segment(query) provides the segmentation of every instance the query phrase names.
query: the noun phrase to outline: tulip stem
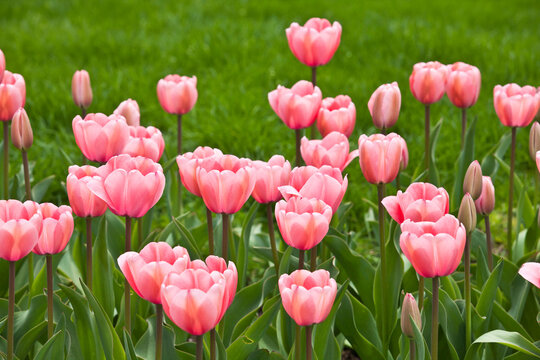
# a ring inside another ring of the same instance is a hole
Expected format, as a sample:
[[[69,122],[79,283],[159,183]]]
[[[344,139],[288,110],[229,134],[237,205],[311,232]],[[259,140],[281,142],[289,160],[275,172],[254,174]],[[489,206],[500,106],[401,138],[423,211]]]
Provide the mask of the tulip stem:
[[[424,299],[424,286],[425,278],[419,275],[419,288],[418,292],[419,300],[418,299],[419,310],[421,311],[423,307]]]
[[[93,269],[92,260],[92,217],[85,217],[86,235],[86,282],[89,289],[92,290],[92,273]]]
[[[229,214],[222,213],[222,257],[226,260],[224,261],[228,261],[228,257],[229,229]]]
[[[304,268],[304,260],[305,250],[299,250],[299,256],[298,265],[298,269],[301,270]]]
[[[463,150],[465,141],[465,138],[467,126],[467,110],[468,109],[464,108],[462,110],[462,120],[461,139],[461,150]]]
[[[9,283],[8,316],[7,344],[7,360],[13,360],[14,338],[14,320],[15,298],[15,261],[9,261]]]
[[[410,339],[409,342],[409,350],[410,354],[409,359],[411,360],[415,360],[416,358],[416,352],[415,343],[414,339]]]
[[[384,208],[382,202],[385,192],[385,183],[381,183],[377,184],[378,196],[378,210],[379,232],[379,236],[380,254],[381,260],[380,264],[381,268],[381,286],[383,306],[383,310],[381,312],[382,326],[383,340],[385,344],[387,340],[387,326],[386,322],[387,300],[386,287],[387,289],[386,262],[385,240],[384,221]]]
[[[315,88],[317,81],[317,68],[318,67],[314,66],[312,67],[311,68],[311,81],[313,85],[314,89]],[[315,139],[316,137],[316,121],[311,125],[310,132],[310,137],[311,139]]]
[[[511,160],[510,167],[509,190],[509,197],[507,219],[507,250],[509,259],[512,259],[512,219],[513,203],[514,181],[515,158],[516,138],[517,127],[512,127],[511,138]]]
[[[301,327],[300,325],[296,325],[295,331],[296,329],[295,338],[296,336],[295,345],[295,360],[300,360],[301,358]]]
[[[81,108],[81,112],[83,120],[85,118],[87,114],[86,110],[82,105]]]
[[[465,275],[464,282],[465,290],[464,288],[465,296],[465,311],[466,317],[465,321],[466,327],[466,349],[468,349],[471,343],[471,299],[470,266],[470,235],[471,234],[467,233],[464,254],[464,269]]]
[[[317,245],[311,249],[310,267],[310,271],[315,271],[317,267]]]
[[[207,228],[208,234],[209,254],[212,255],[214,254],[214,241],[213,224],[212,213],[207,207],[206,209]]]
[[[425,172],[426,170],[425,178],[429,180],[429,176],[430,156],[431,156],[430,149],[430,105],[426,105],[425,108],[425,155],[424,153],[425,159]]]
[[[312,358],[312,335],[313,325],[309,325],[311,326],[306,326],[306,360],[311,360]]]
[[[125,321],[125,327],[128,334],[131,334],[131,317],[130,294],[130,286],[128,281],[126,277],[124,285],[124,293],[125,315],[124,313]],[[125,252],[131,251],[131,224],[132,220],[129,216],[125,216]]]
[[[271,202],[267,204],[267,213],[268,229],[270,241],[274,263],[274,264],[277,280],[279,280],[279,258],[276,245],[274,228],[273,219],[272,207],[273,203],[272,204]]]
[[[24,178],[25,182],[26,200],[32,200],[31,186],[30,179],[29,171],[28,158],[27,153],[25,149],[21,149],[22,158],[23,162]],[[29,289],[31,289],[34,279],[33,253],[29,253],[28,258],[28,266],[29,278],[28,285]]]
[[[301,129],[295,129],[296,143],[296,152],[295,165],[296,167],[300,167],[301,165]]]
[[[216,335],[215,328],[211,330],[210,331],[210,360],[215,360],[216,358]]]
[[[162,341],[163,319],[163,309],[161,304],[156,304],[156,347],[155,351],[156,351],[155,359],[157,360],[161,360],[162,358]]]
[[[196,339],[196,360],[203,360],[203,335],[199,335],[195,337]]]
[[[486,239],[488,267],[490,271],[490,273],[493,269],[493,255],[492,244],[491,233],[489,216],[487,213],[484,218],[485,219]]]
[[[182,114],[178,114],[177,119],[177,155],[181,155],[182,153]],[[179,172],[178,174],[177,172],[178,180],[178,197],[179,215],[182,214],[183,209],[182,194],[182,185]]]
[[[396,191],[397,191],[401,190],[400,181],[400,172],[398,172],[396,176]]]
[[[3,141],[4,165],[3,163],[4,181],[4,199],[9,199],[9,142],[9,122],[4,120],[3,125],[3,134],[4,136]]]
[[[47,254],[46,257],[47,279],[47,288],[48,310],[48,336],[49,340],[52,337],[53,333],[54,322],[53,315],[53,271],[52,254]]]
[[[439,299],[439,277],[433,277],[432,280],[432,314],[431,345],[431,360],[438,360],[438,321]]]

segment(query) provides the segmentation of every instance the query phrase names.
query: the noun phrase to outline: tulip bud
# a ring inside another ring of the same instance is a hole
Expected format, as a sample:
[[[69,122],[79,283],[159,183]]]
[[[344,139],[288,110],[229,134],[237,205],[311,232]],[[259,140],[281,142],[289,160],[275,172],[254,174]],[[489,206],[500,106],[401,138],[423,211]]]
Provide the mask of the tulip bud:
[[[459,209],[458,216],[459,221],[464,225],[467,232],[468,233],[472,232],[476,227],[477,218],[476,215],[476,210],[475,206],[474,201],[468,192],[463,198]]]
[[[79,70],[74,73],[72,81],[72,96],[75,104],[80,107],[85,108],[85,109],[89,107],[92,101],[92,91],[91,87],[89,73],[85,70]]]
[[[483,184],[481,196],[475,201],[476,208],[478,213],[482,215],[486,215],[490,214],[493,210],[495,205],[495,190],[490,177],[488,176],[483,176],[482,178]]]
[[[17,149],[21,150],[30,148],[33,142],[33,134],[30,122],[26,112],[23,108],[19,108],[14,115],[12,120],[11,135],[11,139],[13,144]]]
[[[414,330],[411,322],[411,318],[419,329],[421,329],[422,322],[421,317],[417,303],[413,295],[407,292],[404,299],[401,312],[401,327],[403,334],[410,338],[414,338]]]
[[[464,193],[469,193],[475,201],[481,195],[482,189],[482,171],[479,162],[475,159],[470,165],[467,170],[464,180],[463,189]]]
[[[539,123],[535,121],[532,126],[530,131],[529,144],[529,153],[532,159],[535,160],[536,158],[536,152],[540,150],[540,123]]]
[[[5,58],[3,53],[1,49],[0,50],[0,81],[1,83],[4,75],[5,67]]]

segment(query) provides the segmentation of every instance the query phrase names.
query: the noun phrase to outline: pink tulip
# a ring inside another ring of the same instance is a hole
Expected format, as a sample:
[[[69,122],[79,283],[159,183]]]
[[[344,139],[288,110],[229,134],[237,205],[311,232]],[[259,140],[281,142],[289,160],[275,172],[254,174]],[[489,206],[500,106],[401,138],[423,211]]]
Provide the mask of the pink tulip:
[[[197,259],[192,261],[190,265],[190,269],[202,269],[209,273],[216,272],[222,273],[226,281],[225,294],[224,293],[223,313],[231,304],[236,294],[238,279],[238,274],[237,269],[234,263],[230,261],[228,263],[221,257],[210,255],[204,261]]]
[[[152,126],[147,127],[139,126],[129,126],[130,136],[128,141],[123,150],[123,153],[127,154],[133,157],[138,156],[142,156],[151,159],[155,162],[158,162],[162,155],[165,146],[162,134],[160,130]]]
[[[86,158],[92,161],[102,162],[106,162],[112,157],[121,154],[129,139],[129,128],[124,117],[119,115],[115,115],[107,116],[101,113],[90,113],[83,120],[80,116],[76,116],[73,120],[72,125],[75,138],[77,144]]]
[[[188,268],[190,264],[189,254],[185,248],[178,246],[172,248],[167,242],[150,242],[139,253],[135,252],[127,252],[121,255],[118,259],[118,265],[132,288],[140,297],[155,304],[161,304],[161,286],[165,277],[171,272],[181,272]]]
[[[311,18],[302,26],[295,22],[290,25],[286,30],[286,34],[289,46],[292,52],[299,61],[308,66],[313,67],[324,65],[330,61],[339,45],[341,37],[342,28],[339,22],[330,23],[327,19]]]
[[[331,310],[337,293],[337,285],[335,280],[330,277],[330,273],[325,270],[318,270],[311,272],[304,270],[297,270],[289,275],[285,274],[281,275],[278,283],[284,309],[291,318],[300,326],[307,326],[323,322],[327,317]]]
[[[355,150],[349,153],[349,145],[348,138],[344,135],[338,132],[332,132],[324,137],[322,140],[309,140],[305,137],[302,138],[301,143],[301,153],[306,165],[311,165],[316,167],[320,167],[324,165],[328,165],[334,168],[338,168],[342,171],[349,165],[352,160],[358,156],[358,150]]]
[[[487,215],[491,213],[494,209],[495,203],[495,190],[490,177],[488,176],[482,176],[482,188],[480,197],[476,201],[475,199],[475,204],[477,212],[483,215]]]
[[[6,65],[5,60],[4,54],[0,48],[0,83],[1,83],[3,78]]]
[[[409,160],[409,156],[407,144],[405,140],[403,138],[399,137],[401,139],[402,145],[402,151],[400,165],[400,171],[404,170],[407,168]]]
[[[537,167],[540,173],[540,152],[539,150],[536,154],[536,161]]]
[[[402,138],[394,132],[388,135],[376,134],[370,136],[362,135],[359,139],[359,160],[361,169],[364,176],[369,183],[375,184],[392,182],[396,177],[399,171],[403,153],[402,148]]]
[[[11,135],[11,139],[13,144],[17,149],[22,150],[26,150],[30,148],[33,142],[33,134],[31,125],[27,114],[24,108],[20,108],[14,115],[12,120]]]
[[[409,83],[412,94],[416,99],[425,105],[429,105],[438,101],[444,96],[448,72],[448,67],[436,61],[432,61],[427,63],[422,62],[414,65],[413,71],[409,79]]]
[[[327,97],[322,100],[317,119],[317,128],[323,137],[334,131],[342,133],[348,137],[350,137],[354,129],[356,118],[356,108],[350,97],[345,95],[339,95],[335,98]]]
[[[446,85],[446,92],[451,102],[458,108],[467,108],[473,106],[477,101],[481,85],[481,75],[479,70],[477,67],[461,62],[457,62],[449,66],[449,72]]]
[[[252,195],[255,200],[260,203],[268,203],[277,201],[282,198],[281,194],[278,188],[281,186],[288,185],[291,171],[291,165],[282,155],[273,155],[268,162],[258,161],[253,161],[252,165],[254,169],[255,185]]]
[[[197,76],[192,77],[175,75],[168,75],[163,79],[159,80],[157,87],[157,91],[158,99],[163,109],[170,114],[182,115],[188,113],[192,109],[196,102],[198,97],[197,86]]]
[[[536,262],[528,262],[523,264],[519,270],[519,273],[523,278],[531,283],[537,287],[540,288],[540,263]]]
[[[97,217],[103,215],[107,209],[107,204],[101,199],[91,192],[88,187],[88,182],[94,177],[99,176],[97,168],[87,165],[80,167],[75,165],[69,167],[69,174],[66,181],[67,192],[71,208],[75,214],[80,217]]]
[[[504,126],[515,127],[526,127],[532,122],[540,106],[540,95],[533,86],[527,86],[520,87],[519,85],[513,83],[502,86],[498,85],[494,87],[494,106],[497,114],[501,122]]]
[[[397,81],[392,83],[380,85],[371,96],[368,104],[368,108],[373,120],[374,125],[379,129],[387,129],[395,125],[398,119],[401,105],[401,95]]]
[[[74,73],[72,80],[72,95],[74,102],[77,106],[85,109],[89,107],[92,101],[92,91],[89,74],[86,70],[79,70]]]
[[[161,287],[161,298],[164,311],[173,322],[183,330],[191,334],[196,336],[204,334],[216,326],[222,318],[227,308],[223,305],[227,302],[227,281],[224,275],[217,271],[210,272],[200,268],[198,269],[188,269],[180,273],[171,272],[165,278]]]
[[[17,261],[24,257],[31,252],[34,247],[37,243],[42,229],[42,216],[40,211],[37,211],[37,207],[34,202],[30,201],[23,203],[17,200],[0,200],[0,258],[9,261]]]
[[[119,104],[119,106],[114,110],[113,114],[121,115],[125,118],[128,125],[131,126],[140,126],[140,112],[138,104],[135,100],[127,99]]]
[[[17,110],[25,105],[26,93],[26,88],[24,79],[20,74],[12,73],[7,70],[3,72],[3,78],[0,84],[0,121],[10,121]]]
[[[319,111],[321,104],[322,94],[320,90],[317,86],[314,87],[312,83],[304,80],[300,80],[290,89],[279,85],[277,89],[272,91],[268,95],[268,99],[271,106],[274,111],[287,126],[292,129],[296,129],[307,128],[313,124]]]
[[[443,187],[439,188],[429,183],[423,183],[417,182],[410,185],[405,192],[398,191],[396,196],[388,196],[383,199],[382,203],[390,215],[398,224],[402,224],[407,219],[416,222],[434,222],[438,220],[449,212],[449,196],[447,192]]]
[[[459,222],[453,215],[447,214],[435,222],[416,222],[406,219],[401,225],[400,247],[407,258],[420,276],[428,278],[446,276],[455,271],[461,260],[466,242],[466,231],[464,225]]]
[[[176,161],[179,168],[179,172],[182,183],[188,191],[197,196],[201,197],[200,191],[197,178],[197,169],[200,163],[204,159],[216,156],[223,156],[223,153],[219,149],[215,149],[208,147],[203,147],[199,146],[192,152],[188,152],[177,156]]]
[[[126,154],[113,157],[104,165],[97,170],[100,176],[91,178],[88,184],[88,188],[97,196],[106,202],[110,210],[116,215],[137,218],[144,216],[152,206],[153,207],[162,196],[165,184],[165,179],[161,165],[149,159],[140,156],[136,157],[132,157]]]
[[[254,170],[251,166],[251,160],[247,159],[240,159],[232,155],[225,155],[218,157],[206,158],[200,162],[196,175],[199,188],[202,197],[208,209],[214,213],[231,214],[238,212],[250,196],[254,188],[256,179],[254,174]]]
[[[68,206],[63,205],[59,207],[51,203],[44,203],[40,204],[34,203],[36,211],[41,212],[43,218],[42,223],[42,229],[37,243],[31,252],[33,252],[39,255],[56,254],[64,250],[72,235],[74,227],[74,221],[72,215],[72,209]]]
[[[318,169],[312,166],[301,167],[293,169],[291,173],[291,177],[288,186],[279,187],[285,201],[294,196],[298,196],[308,198],[314,198],[322,200],[332,208],[332,213],[336,212],[342,200],[348,185],[347,176],[343,177],[340,169],[325,165]]]
[[[314,198],[310,199],[299,197],[292,197],[286,201],[282,200],[275,204],[275,214],[280,231],[285,242],[292,247],[302,250],[308,250],[319,244],[327,233],[332,216],[332,211],[331,207],[322,201]]]

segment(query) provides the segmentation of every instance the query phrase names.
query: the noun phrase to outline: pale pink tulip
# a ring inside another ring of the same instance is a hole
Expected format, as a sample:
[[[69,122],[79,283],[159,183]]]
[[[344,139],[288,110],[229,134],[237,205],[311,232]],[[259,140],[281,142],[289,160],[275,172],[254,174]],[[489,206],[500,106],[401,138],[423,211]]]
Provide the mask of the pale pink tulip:
[[[176,272],[180,273],[189,267],[190,263],[189,255],[186,249],[180,246],[172,248],[167,242],[150,242],[139,253],[135,252],[127,252],[121,255],[117,260],[120,268],[133,290],[142,298],[155,304],[161,304],[161,286],[165,277],[171,272]]]
[[[279,85],[277,89],[272,91],[268,95],[268,99],[271,106],[274,111],[287,126],[292,129],[297,129],[306,128],[312,125],[315,121],[321,105],[322,95],[320,89],[316,86],[314,87],[312,83],[304,80],[300,80],[290,89]]]
[[[409,79],[409,83],[412,94],[416,99],[425,105],[429,105],[438,101],[442,98],[445,92],[446,84],[448,73],[448,67],[436,61],[431,61],[427,63],[422,62],[414,65],[413,71]]]
[[[129,128],[123,116],[114,114],[110,116],[100,113],[90,113],[83,119],[78,115],[73,119],[72,126],[76,142],[78,146],[86,158],[92,161],[102,162],[106,162],[112,157],[121,154],[129,139]]]
[[[234,263],[230,261],[228,263],[221,257],[210,255],[204,261],[197,259],[192,261],[190,265],[190,269],[203,269],[209,273],[216,272],[222,273],[226,280],[226,284],[223,307],[224,311],[230,306],[234,299],[236,293],[238,280],[238,274],[237,269]]]
[[[323,137],[334,131],[342,133],[348,137],[350,137],[354,129],[356,118],[356,108],[350,97],[345,95],[339,95],[334,98],[328,97],[322,100],[316,123],[319,131]]]
[[[163,79],[159,80],[157,87],[157,93],[158,99],[163,109],[170,114],[182,115],[188,113],[192,109],[196,102],[198,97],[197,86],[197,77],[180,76],[175,74],[176,75],[168,75]]]
[[[58,207],[51,203],[45,203],[39,204],[35,203],[37,211],[41,212],[43,220],[42,221],[42,229],[37,243],[32,251],[39,255],[56,254],[64,250],[72,235],[74,227],[74,222],[72,214],[72,209],[68,206],[63,205]]]
[[[476,201],[475,199],[475,204],[477,212],[483,215],[487,215],[491,213],[494,209],[495,203],[495,190],[490,177],[488,176],[482,176],[482,188],[480,197]]]
[[[92,101],[92,91],[89,74],[86,70],[77,70],[74,74],[72,80],[72,95],[74,102],[77,106],[85,109],[89,107]]]
[[[66,186],[70,205],[76,216],[83,217],[97,217],[103,215],[107,209],[107,204],[101,199],[91,192],[88,187],[88,182],[94,177],[99,176],[97,168],[87,165],[80,167],[75,165],[69,167],[69,174],[66,181]]]
[[[297,270],[289,275],[285,274],[281,275],[278,283],[284,309],[291,318],[300,326],[307,326],[323,322],[329,314],[332,308],[337,292],[337,285],[335,280],[330,277],[330,273],[325,270],[318,270],[311,272],[304,270]]]
[[[519,273],[523,278],[531,283],[538,288],[540,288],[540,263],[536,262],[528,262],[523,264],[519,270]]]
[[[342,29],[340,23],[336,21],[332,25],[327,19],[315,18],[311,18],[302,26],[295,22],[290,25],[286,30],[286,34],[289,46],[292,52],[299,61],[308,66],[313,67],[324,65],[330,61],[338,47],[340,42]]]
[[[31,252],[37,243],[42,229],[42,217],[41,212],[37,210],[38,206],[32,201],[26,201],[24,204],[17,200],[0,200],[0,258],[9,261],[17,261],[24,257]]]
[[[536,154],[536,161],[537,167],[540,173],[540,152],[539,150]]]
[[[399,135],[392,133],[388,135],[376,134],[370,136],[362,135],[359,139],[359,161],[362,172],[367,181],[372,184],[389,183],[395,179],[399,171],[403,154],[402,147],[403,140]]]
[[[459,108],[467,108],[473,106],[476,102],[479,95],[481,84],[481,75],[479,70],[477,67],[461,62],[457,62],[448,66],[449,70],[449,73],[447,78],[446,89],[447,96],[454,105]]]
[[[309,140],[305,137],[302,138],[301,143],[301,155],[307,165],[311,165],[318,168],[324,165],[328,165],[334,168],[338,168],[342,171],[349,165],[352,160],[358,156],[358,150],[355,150],[349,153],[349,144],[348,139],[344,134],[337,132],[332,132],[324,137],[322,140]]]
[[[138,103],[134,100],[128,99],[119,104],[119,106],[115,109],[113,113],[119,115],[124,116],[128,125],[131,126],[140,126],[140,112]]]
[[[6,65],[5,61],[5,57],[4,54],[0,48],[0,83],[1,83],[3,78]]]
[[[528,85],[521,87],[514,83],[502,86],[497,84],[494,88],[494,97],[493,99],[495,110],[502,124],[509,127],[526,127],[531,123],[539,109],[540,103],[540,95],[534,87]]]
[[[162,134],[160,130],[152,126],[145,127],[141,126],[129,126],[130,135],[128,141],[123,150],[123,153],[127,154],[133,157],[138,156],[142,156],[151,159],[155,162],[158,162],[162,155],[165,146]]]
[[[379,129],[387,129],[395,125],[398,119],[401,105],[401,93],[397,82],[392,82],[394,83],[380,85],[371,96],[368,103],[368,108],[375,126]]]
[[[176,161],[179,168],[179,172],[182,183],[189,192],[197,196],[201,197],[200,191],[197,178],[197,169],[200,162],[204,159],[216,156],[223,156],[223,153],[218,149],[198,146],[193,152],[188,152],[177,156]]]
[[[12,73],[7,70],[3,72],[3,78],[0,84],[0,121],[11,121],[15,113],[19,108],[24,107],[26,98],[26,88],[24,79],[20,74]]]
[[[12,120],[11,135],[11,139],[13,144],[17,149],[22,150],[26,150],[30,148],[33,142],[33,134],[31,125],[27,114],[24,108],[20,108],[14,115]]]
[[[268,203],[277,201],[282,198],[281,194],[278,188],[281,186],[288,185],[291,171],[291,165],[282,155],[273,155],[268,162],[258,161],[253,161],[252,166],[254,169],[254,175],[256,179],[252,195],[255,200],[260,203]]]

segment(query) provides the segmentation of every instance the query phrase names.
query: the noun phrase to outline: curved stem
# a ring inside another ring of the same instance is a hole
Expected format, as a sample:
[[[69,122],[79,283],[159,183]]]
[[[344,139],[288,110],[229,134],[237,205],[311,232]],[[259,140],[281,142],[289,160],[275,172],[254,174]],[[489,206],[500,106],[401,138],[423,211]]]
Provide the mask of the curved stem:
[[[485,219],[486,239],[487,250],[488,262],[488,266],[490,271],[494,270],[493,269],[493,253],[492,246],[491,231],[490,226],[489,215],[485,215]]]
[[[9,192],[9,122],[4,120],[3,125],[3,149],[4,161],[3,165],[4,179],[4,199],[10,199]]]
[[[203,335],[198,335],[200,336],[195,336],[196,340],[196,360],[203,360]]]
[[[296,150],[296,154],[295,163],[296,167],[302,166],[301,165],[302,160],[301,155],[301,129],[295,129],[295,133],[296,143],[295,142]]]
[[[465,311],[466,317],[465,321],[466,327],[466,349],[468,349],[471,343],[471,298],[470,259],[470,235],[471,234],[467,233],[465,246],[464,253],[464,271],[465,301]]]
[[[7,342],[7,360],[13,360],[14,340],[14,319],[15,297],[15,262],[10,260],[9,265],[9,280],[8,319]]]
[[[269,203],[268,202],[266,211],[267,215],[268,229],[270,241],[274,263],[275,270],[278,281],[279,279],[279,258],[276,245],[274,227],[273,221],[272,204],[274,203]]]
[[[229,232],[229,214],[222,214],[222,257],[226,260],[224,261],[228,261],[228,254]]]
[[[384,337],[383,340],[386,344],[388,333],[387,335],[386,312],[387,307],[386,305],[388,300],[387,297],[387,289],[386,262],[385,238],[384,219],[384,208],[382,202],[384,197],[385,189],[385,184],[377,184],[378,196],[378,210],[379,232],[380,258],[381,256],[381,277],[383,309],[381,313],[382,323],[382,332]]]
[[[512,244],[513,240],[512,235],[512,218],[513,204],[514,180],[515,158],[516,136],[517,127],[512,127],[511,155],[510,171],[509,186],[509,197],[507,217],[507,243],[506,245],[509,259],[512,259]]]
[[[155,351],[156,351],[155,359],[157,360],[161,360],[162,358],[162,340],[163,318],[163,312],[162,305],[160,304],[156,304],[156,347]]]
[[[317,82],[317,67],[315,66],[313,67],[311,67],[311,81],[313,85],[313,87],[315,87]],[[317,132],[316,125],[316,121],[311,125],[310,132],[310,137],[311,139],[315,139],[316,137],[316,130]]]
[[[424,286],[425,278],[419,275],[419,288],[418,293],[419,301],[418,299],[419,310],[421,311],[423,307],[424,299]]]
[[[47,279],[47,289],[48,311],[48,338],[50,339],[53,334],[54,325],[53,312],[53,280],[52,255],[47,253],[46,257]]]
[[[86,235],[86,282],[89,289],[92,290],[92,273],[93,269],[92,260],[92,217],[85,217]]]
[[[431,360],[438,360],[438,319],[439,297],[439,278],[435,276],[432,280],[432,314],[431,345]]]
[[[214,241],[213,224],[212,213],[207,207],[206,209],[207,228],[208,234],[209,254],[212,255],[214,254]]]
[[[313,349],[312,344],[312,335],[313,325],[309,325],[311,326],[306,326],[306,360],[312,360],[312,353]]]
[[[125,327],[128,334],[131,334],[131,318],[130,295],[130,287],[129,283],[127,279],[125,279],[124,288],[124,293],[125,315],[124,313],[125,319]],[[125,219],[125,252],[131,251],[131,223],[132,221],[130,217],[126,216]]]
[[[300,270],[304,268],[304,262],[305,250],[299,250],[299,256],[298,265],[298,269]]]
[[[215,328],[211,330],[210,331],[210,360],[215,360],[216,358],[216,335]]]
[[[429,179],[429,169],[431,153],[430,150],[430,105],[426,105],[425,108],[425,155],[424,153],[425,159],[425,167],[426,173],[424,178]]]

